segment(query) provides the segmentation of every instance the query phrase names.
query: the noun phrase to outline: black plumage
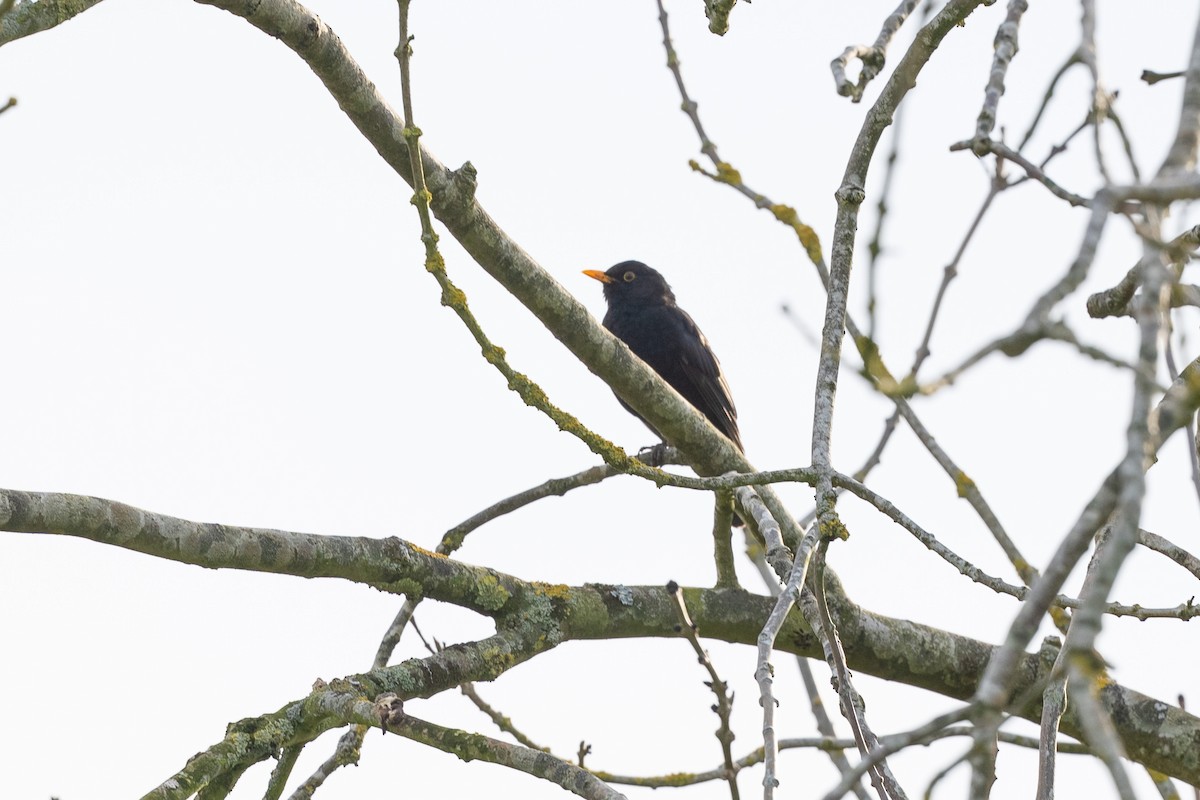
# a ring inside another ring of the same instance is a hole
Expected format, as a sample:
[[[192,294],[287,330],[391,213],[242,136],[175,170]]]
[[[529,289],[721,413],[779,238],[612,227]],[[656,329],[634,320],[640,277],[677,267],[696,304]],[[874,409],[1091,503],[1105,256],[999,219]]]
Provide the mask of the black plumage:
[[[603,325],[652,368],[742,451],[734,403],[717,359],[703,334],[690,316],[676,305],[674,294],[661,274],[641,262],[627,260],[605,271],[585,270],[584,274],[603,282],[603,293],[608,306]],[[662,434],[619,397],[621,405],[640,419],[661,439]]]

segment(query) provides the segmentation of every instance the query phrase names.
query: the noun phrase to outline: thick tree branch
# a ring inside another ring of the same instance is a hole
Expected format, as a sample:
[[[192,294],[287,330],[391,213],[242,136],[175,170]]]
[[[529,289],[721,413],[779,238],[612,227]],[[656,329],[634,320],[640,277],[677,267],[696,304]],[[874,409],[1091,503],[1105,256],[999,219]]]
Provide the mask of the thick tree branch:
[[[24,0],[0,15],[0,46],[24,37],[58,26],[98,4],[100,0]]]
[[[501,573],[444,558],[393,536],[385,539],[322,535],[194,522],[148,511],[114,501],[78,495],[0,490],[0,530],[70,535],[179,562],[214,569],[228,568],[306,577],[341,578],[392,593],[432,597],[492,616],[500,614],[516,590],[514,579]]]
[[[392,691],[404,698],[428,697],[470,681],[489,680],[562,641],[676,636],[674,603],[663,587],[571,586],[534,583],[430,554],[397,539],[378,540],[320,536],[186,522],[93,498],[6,491],[0,494],[0,530],[57,532],[207,567],[231,567],[307,576],[346,577],[393,590],[399,587],[495,616],[500,633],[482,642],[452,646],[435,655],[349,677],[265,717],[236,724],[224,744],[209,753],[192,774],[218,774],[250,758],[261,760],[283,747],[300,744],[333,727],[363,722],[355,703],[369,707],[377,695]],[[974,694],[997,647],[921,624],[874,614],[847,601],[833,573],[826,573],[827,595],[851,669],[963,700]],[[1200,782],[1200,719],[1114,683],[1100,689],[1100,702],[1116,724],[1130,759],[1191,783]],[[749,645],[756,643],[776,600],[739,590],[683,589],[691,616],[705,637]],[[793,611],[779,628],[775,649],[807,657],[822,657],[822,648],[800,614]],[[1018,653],[1012,661],[1011,697],[1020,695],[1039,682],[1046,669],[1036,654]],[[1061,730],[1079,737],[1080,727],[1068,709]],[[366,573],[350,572],[341,559],[349,553]],[[1025,718],[1038,720],[1040,708],[1012,709]],[[1194,375],[1198,367],[1191,365],[1184,375]],[[1182,397],[1197,397],[1180,388]]]

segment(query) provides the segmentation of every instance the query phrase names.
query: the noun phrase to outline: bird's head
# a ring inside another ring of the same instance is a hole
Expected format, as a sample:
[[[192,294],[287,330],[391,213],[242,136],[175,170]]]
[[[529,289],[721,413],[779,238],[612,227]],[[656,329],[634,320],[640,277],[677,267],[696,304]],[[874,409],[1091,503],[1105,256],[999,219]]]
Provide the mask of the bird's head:
[[[639,261],[625,261],[610,268],[606,271],[592,270],[583,270],[584,274],[602,282],[604,297],[610,307],[618,304],[626,306],[649,305],[674,305],[675,299],[672,290],[660,273]]]

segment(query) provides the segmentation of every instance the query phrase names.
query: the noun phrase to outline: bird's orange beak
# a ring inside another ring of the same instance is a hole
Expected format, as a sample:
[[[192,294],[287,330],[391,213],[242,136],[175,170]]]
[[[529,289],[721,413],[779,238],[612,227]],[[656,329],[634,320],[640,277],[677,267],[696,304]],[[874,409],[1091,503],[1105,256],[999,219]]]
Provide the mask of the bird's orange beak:
[[[614,279],[609,276],[604,272],[599,270],[590,270],[582,270],[583,274],[607,284],[608,283],[613,283]]]

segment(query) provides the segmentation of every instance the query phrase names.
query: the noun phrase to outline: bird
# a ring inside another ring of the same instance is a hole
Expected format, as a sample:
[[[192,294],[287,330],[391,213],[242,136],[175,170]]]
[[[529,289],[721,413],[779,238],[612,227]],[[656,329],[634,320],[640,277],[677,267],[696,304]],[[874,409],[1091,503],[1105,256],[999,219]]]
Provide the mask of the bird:
[[[679,307],[670,286],[658,271],[638,261],[624,261],[606,270],[584,270],[583,274],[602,282],[607,311],[602,321],[603,326],[624,343],[702,414],[743,453],[736,408],[719,363],[706,338],[689,314]],[[619,403],[661,438],[663,434],[618,396]]]

